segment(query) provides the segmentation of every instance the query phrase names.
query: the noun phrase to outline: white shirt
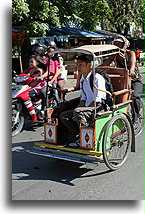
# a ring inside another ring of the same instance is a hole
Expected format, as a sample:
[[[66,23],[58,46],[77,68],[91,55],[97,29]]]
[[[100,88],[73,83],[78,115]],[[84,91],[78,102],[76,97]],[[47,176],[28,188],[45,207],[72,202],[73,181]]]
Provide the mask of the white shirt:
[[[89,72],[86,78],[82,77],[80,81],[80,86],[81,92],[80,90],[81,95],[79,96],[81,96],[81,100],[85,100],[86,102],[85,101],[85,106],[88,107],[94,100],[94,94],[91,88],[90,83],[90,77],[92,73],[93,72]],[[96,86],[96,87],[105,91],[106,91],[105,83],[105,79],[100,74],[96,73],[95,76],[94,83]],[[98,90],[96,89],[95,88],[96,102],[101,102],[102,99],[106,100],[106,93]],[[83,86],[83,90],[82,88]]]
[[[58,79],[63,79],[67,81],[67,77],[68,69],[67,71],[64,65],[62,65],[61,68],[62,69],[60,74],[59,75]]]

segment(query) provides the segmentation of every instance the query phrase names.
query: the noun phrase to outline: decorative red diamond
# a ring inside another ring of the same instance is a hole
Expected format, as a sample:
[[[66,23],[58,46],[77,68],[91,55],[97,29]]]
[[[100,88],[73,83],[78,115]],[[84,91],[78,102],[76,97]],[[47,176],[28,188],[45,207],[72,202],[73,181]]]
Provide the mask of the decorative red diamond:
[[[88,142],[90,138],[88,134],[89,133],[86,133],[85,138],[86,142],[88,143]]]
[[[52,135],[52,131],[53,130],[49,129],[48,133],[51,138]]]

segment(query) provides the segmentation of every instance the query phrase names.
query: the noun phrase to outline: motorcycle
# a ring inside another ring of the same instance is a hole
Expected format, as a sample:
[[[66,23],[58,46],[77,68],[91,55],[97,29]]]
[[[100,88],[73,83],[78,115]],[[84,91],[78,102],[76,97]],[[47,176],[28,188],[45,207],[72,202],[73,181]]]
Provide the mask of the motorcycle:
[[[25,122],[30,120],[33,123],[37,121],[43,122],[44,118],[44,109],[42,109],[42,100],[39,95],[35,89],[35,87],[33,88],[29,86],[29,83],[34,81],[34,77],[33,79],[29,74],[22,74],[18,75],[17,76],[15,72],[13,72],[12,87],[12,136],[16,135],[23,129]],[[54,93],[53,92],[53,87],[48,86],[47,99],[47,107],[52,108],[53,108],[58,105],[58,103]]]

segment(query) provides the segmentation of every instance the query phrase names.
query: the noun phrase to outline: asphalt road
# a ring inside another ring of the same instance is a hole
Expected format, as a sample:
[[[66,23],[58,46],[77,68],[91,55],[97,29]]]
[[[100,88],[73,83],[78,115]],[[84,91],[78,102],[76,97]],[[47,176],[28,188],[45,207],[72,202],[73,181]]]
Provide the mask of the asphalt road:
[[[113,172],[109,171],[105,164],[101,163],[97,166],[82,165],[80,164],[59,160],[37,156],[28,153],[27,150],[31,150],[34,142],[37,142],[43,140],[43,126],[36,124],[32,127],[28,127],[19,134],[12,138],[12,200],[143,200],[143,152],[143,133],[136,138],[136,153],[130,153],[128,158],[124,165],[118,170]]]

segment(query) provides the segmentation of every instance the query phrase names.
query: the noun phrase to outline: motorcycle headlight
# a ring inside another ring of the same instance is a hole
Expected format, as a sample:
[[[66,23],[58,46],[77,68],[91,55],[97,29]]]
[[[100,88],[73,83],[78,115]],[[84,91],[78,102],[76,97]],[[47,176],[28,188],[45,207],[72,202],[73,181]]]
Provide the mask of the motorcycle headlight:
[[[24,76],[17,76],[15,79],[15,81],[19,83],[24,81],[28,80],[28,77]]]
[[[19,85],[15,86],[12,86],[12,91],[13,93],[16,92],[20,91],[22,88],[22,86],[17,86]]]

